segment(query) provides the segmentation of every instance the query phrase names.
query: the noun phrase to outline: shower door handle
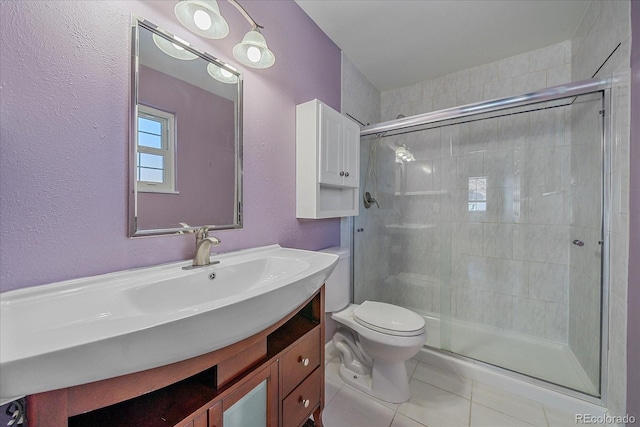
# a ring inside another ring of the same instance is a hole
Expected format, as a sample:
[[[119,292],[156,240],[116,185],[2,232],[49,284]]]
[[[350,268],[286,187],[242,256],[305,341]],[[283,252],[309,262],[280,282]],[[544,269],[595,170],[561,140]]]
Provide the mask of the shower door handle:
[[[580,247],[584,246],[584,242],[580,240],[576,239],[572,241],[573,244]]]

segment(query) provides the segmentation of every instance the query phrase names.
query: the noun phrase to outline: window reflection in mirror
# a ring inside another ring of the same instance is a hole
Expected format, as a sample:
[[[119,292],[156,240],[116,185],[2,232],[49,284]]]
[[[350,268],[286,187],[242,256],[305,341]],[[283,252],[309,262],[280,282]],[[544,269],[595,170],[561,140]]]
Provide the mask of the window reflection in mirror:
[[[132,127],[130,149],[131,193],[133,198],[130,211],[130,235],[135,236],[184,232],[184,223],[192,229],[207,225],[220,229],[241,227],[241,107],[242,77],[230,67],[213,57],[194,48],[186,42],[163,31],[148,22],[135,19],[134,31],[135,41],[132,68],[135,72],[134,82]]]
[[[175,114],[140,104],[138,108],[137,157],[137,186],[138,192],[147,192],[170,193],[175,192],[174,156],[175,147],[173,130],[175,126]]]

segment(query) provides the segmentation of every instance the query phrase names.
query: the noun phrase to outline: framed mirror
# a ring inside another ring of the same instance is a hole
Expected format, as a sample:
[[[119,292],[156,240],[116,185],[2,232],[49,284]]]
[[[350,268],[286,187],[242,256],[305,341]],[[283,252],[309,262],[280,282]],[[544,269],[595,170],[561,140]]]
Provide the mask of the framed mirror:
[[[242,228],[242,76],[231,66],[147,21],[134,17],[132,21],[132,86],[129,149],[129,235],[133,237],[191,232],[206,225],[216,229]]]

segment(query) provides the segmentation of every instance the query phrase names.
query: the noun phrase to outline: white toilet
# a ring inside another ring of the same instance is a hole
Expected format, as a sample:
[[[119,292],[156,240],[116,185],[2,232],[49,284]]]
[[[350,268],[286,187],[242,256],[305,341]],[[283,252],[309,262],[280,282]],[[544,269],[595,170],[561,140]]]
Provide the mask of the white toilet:
[[[340,259],[334,271],[325,282],[325,309],[340,326],[333,335],[333,342],[340,354],[341,361],[340,376],[347,383],[379,399],[394,403],[401,403],[411,398],[405,362],[416,354],[426,342],[427,334],[423,317],[407,309],[386,303],[366,301],[359,305],[349,303],[350,288],[349,271],[349,252],[348,248],[334,247],[320,251],[339,255]]]

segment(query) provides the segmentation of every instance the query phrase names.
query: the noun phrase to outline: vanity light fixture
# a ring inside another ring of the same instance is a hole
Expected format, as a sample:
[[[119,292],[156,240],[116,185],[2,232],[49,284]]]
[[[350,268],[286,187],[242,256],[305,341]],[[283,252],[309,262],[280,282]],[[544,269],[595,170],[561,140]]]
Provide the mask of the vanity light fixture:
[[[174,10],[179,21],[192,32],[207,38],[218,39],[226,37],[229,31],[228,25],[220,13],[218,4],[216,0],[180,0]],[[236,0],[228,0],[245,18],[253,27],[233,49],[233,55],[238,61],[247,66],[260,69],[269,68],[275,63],[275,55],[268,47],[265,39],[259,30],[265,28],[258,24]]]
[[[171,41],[154,33],[152,37],[155,44],[161,51],[170,56],[177,59],[184,60],[192,60],[197,58],[198,56],[182,47],[180,43],[187,45],[189,44],[187,42],[175,36],[174,35],[174,40],[179,43],[174,43]]]
[[[227,23],[220,13],[218,4],[216,0],[180,0],[173,10],[180,23],[196,34],[207,38],[216,39],[221,39],[227,36],[229,32],[229,28]]]
[[[207,66],[207,71],[209,75],[220,82],[230,84],[234,84],[238,82],[238,77],[225,68],[224,68],[210,62]],[[236,72],[235,68],[227,64],[224,65],[228,68]]]
[[[236,59],[246,65],[255,68],[270,68],[275,62],[275,55],[268,49],[265,38],[260,32],[258,27],[253,27],[243,38],[242,42],[234,46],[233,50],[233,54]]]

